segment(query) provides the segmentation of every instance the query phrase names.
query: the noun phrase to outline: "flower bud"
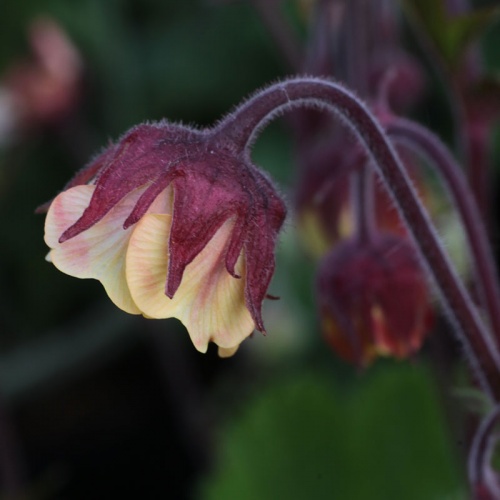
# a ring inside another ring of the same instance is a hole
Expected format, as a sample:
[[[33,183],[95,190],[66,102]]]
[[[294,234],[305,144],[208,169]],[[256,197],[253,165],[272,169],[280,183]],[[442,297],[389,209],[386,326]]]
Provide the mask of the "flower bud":
[[[385,91],[388,102],[386,103],[395,113],[405,113],[415,107],[422,98],[425,93],[426,83],[424,72],[419,62],[407,53],[398,47],[386,47],[375,52],[372,56],[368,72],[368,80],[371,88],[380,89],[381,86],[386,86]]]
[[[348,139],[344,134],[340,134],[340,139],[333,140],[330,144],[301,157],[298,186],[296,191],[295,204],[298,216],[298,223],[302,238],[307,249],[313,256],[323,256],[330,248],[341,240],[352,236],[355,230],[354,213],[350,197],[350,183],[353,173],[358,172],[366,163],[366,156],[360,149],[354,148],[347,154],[343,145]],[[375,182],[373,198],[376,224],[380,230],[406,236],[407,231],[384,185],[380,182]],[[412,158],[403,154],[409,173],[418,186],[424,199],[428,198],[412,162]]]
[[[389,355],[399,358],[405,358],[418,351],[432,324],[432,313],[429,301],[426,281],[413,246],[404,238],[386,233],[377,233],[372,241],[366,242],[354,238],[341,242],[323,259],[318,270],[317,287],[320,311],[325,339],[341,357],[360,366],[367,366],[378,355]]]
[[[185,324],[196,348],[205,353],[209,340],[218,344],[220,355],[231,355],[254,329],[264,332],[261,307],[274,271],[274,249],[278,232],[284,221],[286,209],[270,180],[252,164],[246,156],[237,152],[211,133],[162,122],[137,126],[125,134],[118,143],[111,145],[89,164],[50,205],[45,226],[45,241],[51,249],[49,259],[62,271],[75,277],[99,279],[116,305],[127,312],[153,318],[177,317]]]

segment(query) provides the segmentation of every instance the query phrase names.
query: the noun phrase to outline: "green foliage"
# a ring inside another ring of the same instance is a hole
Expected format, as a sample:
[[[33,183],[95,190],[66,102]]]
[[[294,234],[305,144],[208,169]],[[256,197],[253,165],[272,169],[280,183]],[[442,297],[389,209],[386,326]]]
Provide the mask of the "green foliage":
[[[401,365],[390,365],[371,378],[355,384],[350,393],[345,395],[328,378],[315,374],[303,374],[292,379],[273,383],[253,398],[237,417],[221,429],[220,459],[214,475],[207,478],[201,488],[201,498],[206,500],[245,499],[368,499],[399,500],[457,499],[466,497],[457,466],[456,451],[450,446],[449,437],[429,373],[420,367]]]
[[[464,15],[449,17],[446,12],[444,0],[402,0],[403,6],[412,20],[419,25],[449,69],[456,69],[469,45],[480,37],[491,24],[500,18],[500,11],[499,7],[477,9]]]

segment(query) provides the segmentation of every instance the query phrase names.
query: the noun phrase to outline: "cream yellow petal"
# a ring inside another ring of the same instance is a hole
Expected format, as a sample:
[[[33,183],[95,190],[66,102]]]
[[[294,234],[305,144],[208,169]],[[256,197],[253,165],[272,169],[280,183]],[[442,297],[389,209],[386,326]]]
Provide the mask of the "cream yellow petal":
[[[62,272],[78,278],[92,278],[101,281],[110,299],[121,309],[132,314],[140,314],[140,310],[135,304],[128,289],[125,274],[125,260],[126,250],[133,228],[123,230],[123,223],[146,187],[132,191],[100,221],[90,228],[73,238],[61,244],[58,240],[62,233],[78,219],[88,205],[95,187],[94,185],[80,185],[72,188],[60,194],[52,203],[46,218],[45,231],[45,240],[51,250],[47,258]],[[155,201],[149,210],[162,211],[169,210],[171,194],[170,189],[164,191]]]
[[[218,349],[218,353],[219,357],[224,358],[232,357],[235,354],[239,347],[239,345],[236,346],[231,348],[227,348],[219,347]]]
[[[185,270],[182,282],[173,299],[169,299],[165,294],[165,286],[168,269],[168,243],[171,220],[169,215],[148,214],[139,221],[131,237],[127,254],[126,272],[128,285],[135,302],[144,314],[153,318],[162,318],[175,317],[181,320],[187,328],[195,346],[200,352],[205,352],[209,341],[213,341],[226,352],[235,351],[237,347],[254,329],[254,323],[245,304],[244,289],[244,279],[235,279],[225,270],[224,255],[232,228],[232,221],[228,221],[222,226],[203,250]],[[241,256],[236,267],[239,275],[245,276],[244,260]]]

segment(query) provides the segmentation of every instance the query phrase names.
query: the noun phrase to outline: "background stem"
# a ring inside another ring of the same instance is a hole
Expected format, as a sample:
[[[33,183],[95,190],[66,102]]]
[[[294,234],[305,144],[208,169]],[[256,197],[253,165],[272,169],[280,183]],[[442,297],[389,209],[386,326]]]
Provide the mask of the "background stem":
[[[372,240],[375,224],[375,214],[374,193],[373,172],[369,166],[364,165],[359,168],[359,171],[354,172],[351,177],[351,200],[354,212],[356,236],[362,241],[366,242]]]
[[[443,143],[427,129],[418,124],[405,119],[390,117],[386,123],[386,130],[388,134],[425,157],[434,165],[444,181],[453,202],[462,219],[469,243],[476,274],[476,283],[481,300],[488,315],[493,332],[497,339],[497,343],[500,344],[500,290],[498,284],[495,262],[489,245],[485,226],[474,198],[468,187],[465,177],[456,161]]]

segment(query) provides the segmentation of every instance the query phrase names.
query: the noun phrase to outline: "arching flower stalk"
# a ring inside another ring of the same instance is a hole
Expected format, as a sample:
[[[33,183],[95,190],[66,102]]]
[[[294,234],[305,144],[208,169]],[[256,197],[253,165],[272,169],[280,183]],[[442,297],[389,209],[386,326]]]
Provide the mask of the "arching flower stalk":
[[[500,396],[500,357],[498,346],[467,291],[454,270],[441,244],[432,222],[418,198],[410,180],[394,148],[377,120],[358,98],[342,86],[327,80],[311,78],[295,78],[276,84],[257,94],[219,124],[215,131],[236,148],[249,149],[256,137],[257,132],[279,113],[300,106],[308,106],[329,111],[340,118],[357,136],[371,160],[370,164],[377,169],[404,221],[426,268],[435,283],[443,304],[453,325],[455,333],[462,343],[477,379],[490,398],[497,401]]]
[[[492,467],[493,455],[498,442],[498,435],[494,432],[495,428],[498,424],[500,415],[500,406],[496,405],[484,419],[479,426],[474,437],[468,459],[468,475],[473,495],[476,500],[497,500],[500,496],[500,478],[498,474]]]

